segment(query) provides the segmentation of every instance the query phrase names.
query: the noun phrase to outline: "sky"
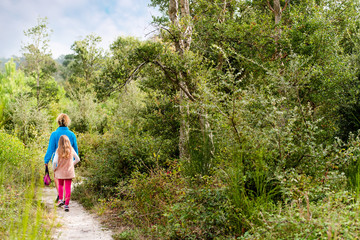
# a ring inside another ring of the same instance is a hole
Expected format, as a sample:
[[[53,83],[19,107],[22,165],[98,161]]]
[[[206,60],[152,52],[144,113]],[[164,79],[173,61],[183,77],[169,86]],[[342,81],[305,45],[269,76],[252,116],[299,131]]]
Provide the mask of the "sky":
[[[120,36],[134,36],[144,40],[150,37],[151,33],[154,29],[151,25],[152,17],[160,15],[157,10],[148,6],[151,0],[0,0],[0,57],[22,56],[21,48],[30,40],[24,35],[24,31],[37,25],[37,18],[48,18],[48,27],[53,30],[50,39],[50,48],[54,58],[67,54],[72,53],[70,47],[75,41],[84,39],[88,34],[95,34],[103,39],[101,45],[106,51],[110,43]]]

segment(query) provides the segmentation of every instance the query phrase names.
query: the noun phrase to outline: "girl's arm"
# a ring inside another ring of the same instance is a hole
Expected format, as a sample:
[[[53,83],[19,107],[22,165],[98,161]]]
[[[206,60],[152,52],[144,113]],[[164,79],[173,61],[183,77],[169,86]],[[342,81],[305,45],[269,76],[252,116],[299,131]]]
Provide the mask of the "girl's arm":
[[[73,155],[75,159],[73,163],[74,163],[74,165],[78,163],[80,160],[79,156],[78,155],[74,149],[73,150]]]
[[[53,159],[52,166],[53,166],[53,170],[55,170],[57,168],[58,164],[58,156],[57,151],[55,151],[55,155]]]

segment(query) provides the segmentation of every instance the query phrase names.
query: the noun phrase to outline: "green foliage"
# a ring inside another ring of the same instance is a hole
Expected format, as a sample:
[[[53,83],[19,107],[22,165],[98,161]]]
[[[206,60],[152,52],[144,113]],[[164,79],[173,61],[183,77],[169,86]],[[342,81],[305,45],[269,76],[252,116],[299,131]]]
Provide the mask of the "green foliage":
[[[153,91],[148,89],[147,91],[148,93],[146,97],[143,102],[146,105],[139,111],[138,116],[140,116],[142,120],[141,122],[142,130],[143,131],[158,139],[162,142],[160,147],[163,155],[169,158],[177,158],[178,154],[179,123],[178,119],[179,115],[178,111],[174,97],[163,94],[161,90],[157,90]]]
[[[28,157],[28,153],[25,149],[23,144],[15,137],[7,134],[2,131],[0,133],[0,140],[2,143],[0,147],[0,163],[2,167],[4,164],[8,164],[10,166],[18,166],[22,161],[22,160],[27,158]]]
[[[130,57],[133,53],[136,48],[140,45],[140,41],[134,38],[129,37],[125,38],[120,37],[112,43],[110,47],[111,52],[110,56],[106,58],[104,65],[104,69],[101,74],[101,76],[96,81],[96,90],[97,96],[101,99],[109,97],[112,93],[117,91],[127,85],[131,78],[135,78],[135,72],[133,69],[137,67],[136,65],[138,64],[136,60],[135,61]]]
[[[40,179],[39,164],[36,164],[38,151],[34,152],[24,147],[23,143],[15,137],[0,131],[0,139],[2,143],[0,147],[0,215],[1,220],[0,224],[0,239],[47,239],[50,235],[49,228],[51,224],[46,217],[46,212],[37,195],[41,183]]]
[[[168,1],[152,1],[151,6],[157,7],[165,15],[153,21],[161,24],[160,40],[143,42],[120,38],[115,41],[96,91],[107,109],[108,125],[103,135],[90,137],[90,146],[84,151],[87,179],[80,192],[94,202],[88,189],[94,189],[105,202],[105,206],[121,213],[119,217],[133,228],[118,236],[133,238],[142,234],[149,238],[188,239],[213,239],[242,237],[246,239],[268,239],[297,238],[324,238],[332,236],[350,237],[320,214],[337,194],[352,190],[348,204],[355,206],[360,183],[357,147],[358,140],[349,140],[345,143],[334,144],[334,136],[341,136],[344,141],[351,131],[357,131],[358,87],[358,24],[355,1],[336,2],[330,1],[291,1],[283,11],[281,22],[277,25],[266,1],[219,1],[190,2],[192,35],[190,50],[180,54],[174,49],[184,29],[170,26],[167,16]],[[161,168],[168,168],[170,161],[179,157],[179,132],[181,120],[187,121],[189,157],[177,163],[175,169],[180,170],[182,175],[165,175]],[[114,93],[123,87],[128,87],[140,100]],[[331,218],[340,212],[342,203],[327,211]],[[185,100],[179,96],[179,89],[185,86],[188,91]],[[135,89],[128,83],[132,80],[139,80]],[[344,217],[341,224],[351,230]],[[185,107],[186,113],[179,113],[180,106]],[[345,209],[345,216],[351,216],[350,209]],[[176,185],[171,188],[168,184],[171,180]],[[283,7],[286,1],[280,1]]]
[[[39,95],[40,99],[40,103],[41,107],[44,107],[49,108],[51,103],[55,102],[55,103],[59,101],[61,97],[61,90],[58,84],[53,78],[49,78],[46,82],[40,82],[39,86],[40,86],[41,90]],[[31,78],[29,82],[28,80],[28,85],[32,90],[29,94],[30,98],[31,97],[37,98],[37,90],[35,78]]]
[[[25,45],[23,47],[25,62],[22,63],[22,67],[29,76],[33,77],[34,81],[29,84],[32,89],[32,95],[36,98],[37,102],[37,108],[40,109],[40,108],[48,105],[52,101],[56,101],[58,89],[53,81],[52,75],[56,70],[55,66],[56,66],[55,62],[52,58],[49,48],[50,35],[51,31],[48,27],[47,18],[38,18],[37,25],[25,31],[24,32],[25,36],[29,38],[29,42]]]
[[[90,92],[86,92],[82,93],[74,93],[71,99],[72,100],[66,108],[66,112],[68,112],[71,117],[71,125],[74,130],[81,133],[88,132],[92,133],[93,132],[103,132],[105,125],[106,117],[104,111],[102,107],[97,100],[94,93]]]
[[[213,175],[215,168],[215,160],[213,155],[214,147],[209,136],[212,133],[206,132],[202,133],[193,131],[191,135],[189,143],[190,156],[190,160],[183,163],[184,172],[187,176],[195,178],[195,177],[208,176]]]
[[[182,193],[177,190],[184,184],[183,180],[179,178],[175,168],[174,171],[155,170],[149,174],[142,174],[138,172],[134,173],[130,181],[128,186],[119,186],[118,190],[120,194],[125,194],[125,199],[129,200],[122,202],[123,206],[121,207],[131,210],[122,216],[127,222],[135,224],[138,226],[144,225],[150,227],[155,224],[161,226],[166,225],[167,220],[165,212],[167,207],[172,205],[175,201],[181,197]],[[139,216],[133,216],[132,212],[137,212]]]
[[[137,231],[131,230],[126,230],[118,234],[113,235],[112,237],[116,240],[133,240],[140,239],[141,235],[141,233],[140,235]]]
[[[207,184],[198,188],[185,190],[184,194],[178,202],[170,206],[164,215],[166,216],[168,221],[167,226],[167,233],[170,239],[214,239],[220,236],[226,237],[230,231],[229,218],[230,211],[229,206],[225,192],[225,188],[214,187],[208,182]]]
[[[112,193],[113,189],[117,186],[118,182],[129,178],[134,171],[146,172],[155,167],[159,162],[159,158],[162,154],[158,151],[161,143],[151,137],[144,134],[140,135],[136,128],[129,126],[127,122],[122,122],[123,126],[121,131],[117,131],[112,134],[108,133],[102,136],[98,135],[93,137],[99,137],[101,140],[93,151],[84,153],[83,159],[87,163],[87,167],[85,175],[90,186],[100,195],[106,196]],[[88,135],[83,139],[79,138],[79,145],[84,145],[89,144]]]
[[[350,134],[348,141],[346,143],[338,139],[335,145],[335,149],[333,158],[336,159],[330,165],[332,168],[339,169],[345,173],[347,177],[348,181],[348,185],[356,192],[356,197],[359,198],[360,188],[360,170],[359,166],[360,162],[360,137],[358,131],[358,135]],[[339,159],[342,161],[335,161]]]
[[[168,15],[167,17],[168,5],[168,1],[160,0],[151,0],[151,3],[148,5],[155,8],[155,7],[159,7],[158,8],[163,15],[158,17],[153,16],[153,21],[154,23],[163,24],[167,23],[169,20]]]
[[[10,119],[8,124],[4,127],[9,131],[14,133],[20,139],[27,144],[33,139],[37,138],[44,132],[49,131],[48,114],[45,110],[37,110],[36,99],[29,97],[25,95],[21,95],[11,104],[7,113]]]
[[[359,224],[356,219],[358,212],[358,202],[354,200],[353,196],[346,191],[341,191],[337,192],[328,192],[326,198],[322,201],[315,203],[309,201],[305,195],[288,205],[284,206],[280,205],[273,211],[269,212],[262,212],[262,216],[264,220],[264,224],[251,229],[251,230],[243,235],[240,239],[283,239],[287,238],[294,239],[329,239],[338,238],[349,239],[356,238],[359,234],[357,226]]]
[[[29,80],[22,71],[16,69],[16,64],[12,58],[9,62],[5,63],[5,72],[2,74],[0,74],[0,126],[4,125],[8,121],[9,116],[6,115],[7,111],[9,111],[10,105],[21,93],[25,93],[30,91],[29,87],[26,85]]]
[[[70,69],[71,73],[68,83],[69,83],[68,90],[76,93],[79,92],[83,93],[84,92],[91,91],[94,87],[94,85],[101,72],[101,67],[103,63],[103,50],[98,47],[98,45],[101,41],[101,37],[92,34],[87,36],[82,40],[77,41],[70,47],[74,51],[73,58],[68,58],[69,62],[64,63],[67,64],[67,68]]]
[[[6,72],[0,75],[0,122],[7,131],[16,133],[28,146],[49,130],[48,119],[53,121],[59,112],[67,112],[71,116],[73,129],[77,132],[81,162],[78,170],[84,179],[73,195],[87,207],[99,206],[100,211],[119,220],[126,225],[126,230],[116,235],[117,239],[296,239],[355,238],[358,234],[359,224],[356,220],[360,190],[359,137],[355,134],[359,127],[359,26],[357,1],[287,1],[280,1],[283,10],[280,23],[275,25],[274,16],[266,0],[256,1],[190,1],[190,16],[185,18],[179,11],[179,26],[170,25],[168,15],[168,1],[153,0],[150,5],[158,8],[163,15],[153,21],[161,25],[158,37],[148,41],[120,37],[113,42],[107,54],[99,47],[100,37],[90,35],[72,45],[73,54],[63,57],[61,73],[67,96],[50,76],[54,68],[47,51],[48,39],[46,21],[39,21],[38,26],[29,30],[28,36],[39,40],[44,46],[27,45],[26,76],[11,62],[6,65]],[[184,130],[187,153],[180,160],[180,129]],[[6,143],[2,154],[16,165],[17,158],[11,159]],[[184,39],[189,40],[190,50],[179,51]],[[41,109],[40,99],[47,102],[46,109]],[[29,64],[40,58],[42,64]],[[9,140],[7,144],[17,144]]]
[[[26,77],[23,71],[16,69],[16,65],[12,60],[5,64],[5,73],[0,76],[1,87],[0,88],[1,95],[0,110],[0,126],[3,126],[8,132],[12,132],[17,136],[25,143],[29,143],[30,140],[36,138],[49,128],[48,123],[48,119],[46,110],[39,110],[37,104],[38,102],[35,97],[31,97],[31,88],[28,87],[32,81],[32,78]],[[53,91],[51,90],[47,91],[45,89],[41,94],[43,100],[51,98],[44,95]],[[53,88],[57,90],[57,86],[55,82],[52,83],[48,82]]]

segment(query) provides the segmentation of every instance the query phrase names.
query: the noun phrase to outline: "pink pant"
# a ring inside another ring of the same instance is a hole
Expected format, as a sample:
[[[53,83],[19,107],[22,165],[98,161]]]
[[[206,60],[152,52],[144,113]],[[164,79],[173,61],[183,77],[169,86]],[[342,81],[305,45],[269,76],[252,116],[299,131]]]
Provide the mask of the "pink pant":
[[[63,199],[63,198],[64,184],[65,186],[65,205],[69,205],[69,203],[71,195],[71,187],[72,179],[58,179],[59,185],[59,190],[58,188],[59,194],[59,199]]]

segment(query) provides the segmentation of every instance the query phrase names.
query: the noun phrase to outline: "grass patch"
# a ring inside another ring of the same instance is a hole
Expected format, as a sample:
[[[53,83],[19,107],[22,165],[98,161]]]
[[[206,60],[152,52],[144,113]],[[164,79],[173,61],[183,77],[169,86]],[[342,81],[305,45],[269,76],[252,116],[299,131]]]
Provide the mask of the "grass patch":
[[[39,152],[34,152],[24,147],[21,141],[14,137],[3,132],[0,132],[0,140],[3,140],[0,149],[0,157],[1,155],[0,167],[0,239],[49,239],[51,229],[52,221],[48,216],[45,207],[41,201],[41,195],[42,185],[40,169],[40,160],[35,156],[40,156]]]

